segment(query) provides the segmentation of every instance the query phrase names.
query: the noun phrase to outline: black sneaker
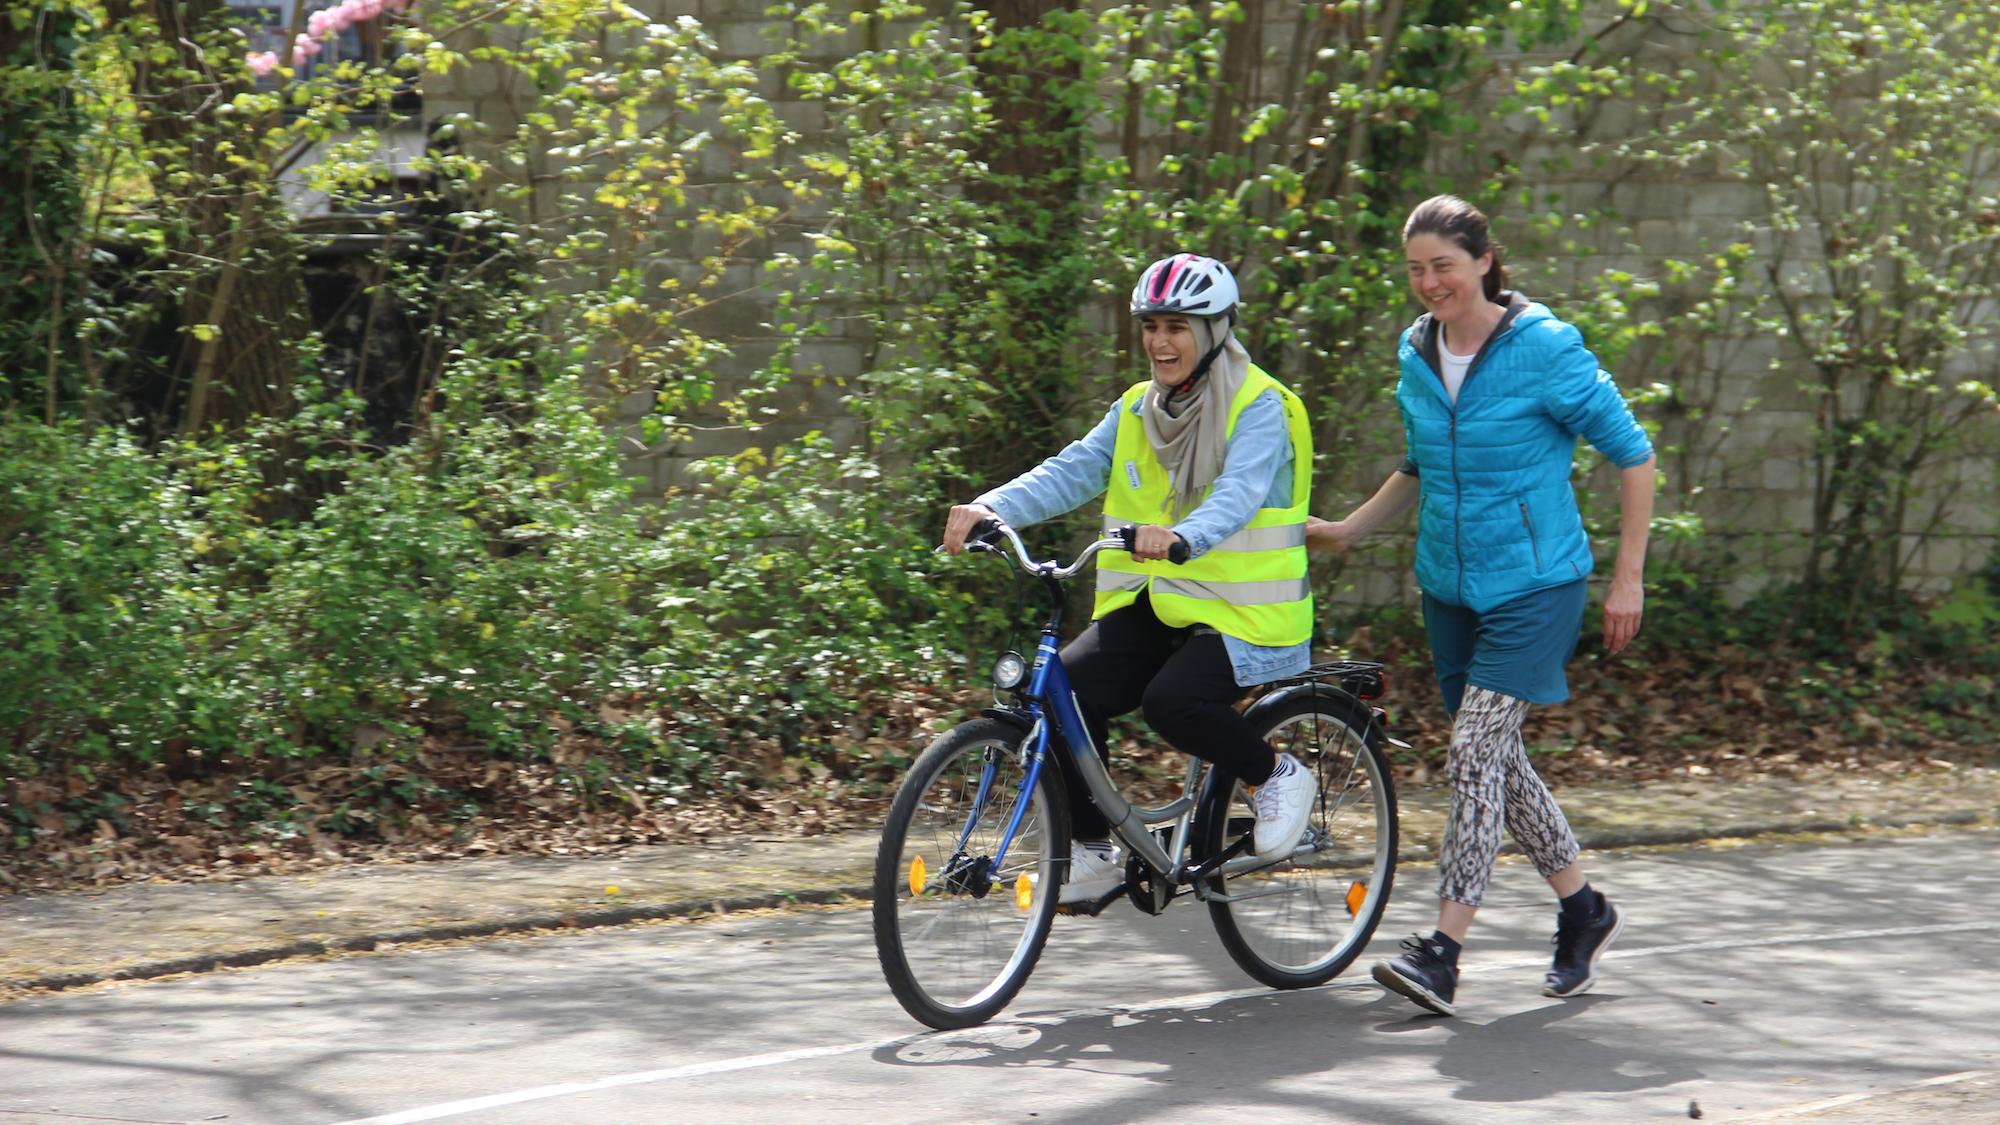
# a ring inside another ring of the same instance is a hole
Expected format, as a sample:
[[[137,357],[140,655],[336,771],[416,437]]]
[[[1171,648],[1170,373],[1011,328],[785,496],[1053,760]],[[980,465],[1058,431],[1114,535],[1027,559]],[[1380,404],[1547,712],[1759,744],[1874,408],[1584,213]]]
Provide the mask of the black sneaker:
[[[1595,982],[1594,965],[1622,932],[1623,922],[1622,913],[1605,897],[1599,917],[1592,923],[1573,925],[1559,915],[1559,927],[1552,939],[1556,948],[1552,966],[1545,978],[1544,995],[1552,997],[1567,997],[1581,994],[1589,990]]]
[[[1456,1015],[1453,1001],[1458,971],[1442,958],[1442,948],[1423,935],[1415,935],[1401,943],[1405,953],[1392,959],[1375,963],[1372,970],[1373,978],[1384,987],[1435,1013],[1448,1016]]]

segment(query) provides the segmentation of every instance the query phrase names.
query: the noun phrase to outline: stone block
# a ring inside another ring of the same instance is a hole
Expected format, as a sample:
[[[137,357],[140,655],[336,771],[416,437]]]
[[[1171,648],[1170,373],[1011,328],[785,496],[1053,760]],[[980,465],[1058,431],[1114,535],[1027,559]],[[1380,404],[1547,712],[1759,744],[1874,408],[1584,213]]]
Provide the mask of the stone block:
[[[1623,218],[1630,222],[1651,218],[1675,219],[1690,215],[1694,192],[1683,182],[1633,180],[1616,184],[1611,190],[1611,204]]]
[[[1597,271],[1581,258],[1566,254],[1555,254],[1538,261],[1532,270],[1518,262],[1509,264],[1510,278],[1528,294],[1539,299],[1539,294],[1544,292],[1556,299],[1555,295],[1577,292],[1587,276],[1594,276]],[[1538,283],[1544,286],[1540,291],[1532,287]]]
[[[1635,224],[1633,230],[1633,240],[1641,253],[1659,258],[1684,256],[1690,252],[1689,224],[1671,219],[1642,219]]]
[[[745,58],[757,58],[773,53],[776,42],[771,24],[762,19],[742,19],[732,18],[709,24],[709,30],[716,41],[718,53],[726,57]]]
[[[1760,483],[1762,488],[1775,492],[1794,492],[1808,487],[1803,466],[1798,459],[1780,456],[1769,456],[1762,460],[1760,467]]]
[[[873,49],[869,32],[855,25],[844,24],[830,35],[809,38],[798,44],[802,59],[813,65],[826,66],[842,61],[864,51]],[[903,32],[901,38],[882,31],[876,33],[872,41],[876,45],[906,42],[908,31]],[[760,53],[768,53],[772,47],[767,43]]]
[[[1923,538],[1905,535],[1905,556],[1913,558],[1911,573],[1947,579],[1957,579],[1969,574],[1986,560],[1975,558],[1969,549],[1970,541],[1963,535],[1945,533]]]
[[[726,340],[739,340],[769,331],[775,308],[771,296],[756,289],[720,288],[709,300],[699,303],[680,318],[680,323],[689,331],[705,336]]]
[[[1713,414],[1702,423],[1706,426],[1715,426],[1726,418],[1733,430],[1740,422],[1737,416],[1749,409],[1755,400],[1756,379],[1739,371],[1709,369],[1714,373],[1703,376],[1699,387],[1691,390],[1691,394],[1713,394]]]
[[[1788,362],[1778,368],[1766,370],[1755,382],[1759,415],[1772,424],[1795,427],[1802,433],[1814,423],[1819,397],[1813,389],[1817,378],[1811,368],[1796,362]]]
[[[821,374],[845,377],[860,374],[866,349],[861,342],[842,339],[814,339],[801,343],[794,357],[793,370],[800,375]]]
[[[830,123],[826,105],[819,101],[791,99],[775,101],[773,108],[780,119],[806,137],[818,137],[829,132]]]
[[[1638,133],[1642,125],[1639,109],[1632,102],[1622,99],[1606,99],[1595,106],[1584,124],[1588,136],[1610,141],[1621,141]]]
[[[614,418],[620,422],[634,422],[650,415],[658,404],[656,392],[649,390],[628,392],[620,400],[614,411]]]
[[[1710,257],[1737,243],[1749,241],[1754,232],[1749,216],[1724,218],[1704,217],[1689,220],[1683,229],[1682,243],[1687,253]]]
[[[1746,554],[1757,561],[1768,574],[1783,579],[1794,578],[1803,573],[1806,561],[1810,553],[1810,544],[1806,536],[1801,533],[1760,537],[1758,541],[1760,549]],[[1810,528],[1809,521],[1803,528]]]
[[[707,25],[719,24],[732,20],[763,20],[770,0],[663,0],[655,0],[667,15],[683,14],[676,9],[683,9]]]
[[[1790,357],[1787,342],[1766,333],[1751,330],[1750,334],[1711,339],[1702,344],[1703,364],[1710,370],[1728,372],[1732,378],[1752,382],[1771,372],[1775,363],[1786,363]]]
[[[1972,484],[1944,506],[1951,525],[1990,538],[2000,531],[2000,488],[1990,482],[1983,484]],[[1984,467],[1989,472],[1993,472],[1996,460],[1988,460]],[[1991,561],[2000,565],[2000,556],[1994,556]]]

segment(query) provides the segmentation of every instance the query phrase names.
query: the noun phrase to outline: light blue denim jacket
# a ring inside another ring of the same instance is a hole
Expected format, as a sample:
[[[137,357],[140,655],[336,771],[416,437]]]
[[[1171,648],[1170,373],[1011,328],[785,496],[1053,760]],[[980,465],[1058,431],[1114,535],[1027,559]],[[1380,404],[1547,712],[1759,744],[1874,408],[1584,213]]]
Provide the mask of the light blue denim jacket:
[[[1201,504],[1173,527],[1197,557],[1246,526],[1259,507],[1288,507],[1292,502],[1293,456],[1282,405],[1276,393],[1267,392],[1245,407],[1230,438],[1222,471]],[[1120,405],[1116,401],[1087,435],[1017,478],[976,498],[973,503],[990,507],[1005,523],[1019,529],[1073,510],[1106,492],[1112,467]],[[1283,647],[1260,646],[1222,633],[1238,684],[1246,687],[1300,674],[1311,664],[1310,641]]]

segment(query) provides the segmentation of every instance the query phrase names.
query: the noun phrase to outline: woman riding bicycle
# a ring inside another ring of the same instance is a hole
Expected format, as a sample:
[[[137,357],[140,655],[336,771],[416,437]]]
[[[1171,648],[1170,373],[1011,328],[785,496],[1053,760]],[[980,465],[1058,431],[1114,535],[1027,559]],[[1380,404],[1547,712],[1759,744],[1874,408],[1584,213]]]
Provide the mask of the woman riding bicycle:
[[[1248,687],[1299,674],[1310,665],[1312,602],[1306,575],[1305,530],[1312,452],[1305,412],[1297,396],[1256,367],[1233,332],[1239,290],[1230,270],[1215,260],[1183,252],[1151,264],[1131,293],[1131,312],[1139,321],[1152,376],[1125,391],[1086,436],[1012,481],[950,510],[942,545],[956,555],[977,523],[992,517],[1017,529],[1065,513],[1105,493],[1105,525],[1137,525],[1134,549],[1100,554],[1093,623],[1061,652],[1097,753],[1107,753],[1108,719],[1141,708],[1154,731],[1176,749],[1206,759],[1254,789],[1254,850],[1265,859],[1289,853],[1302,836],[1317,788],[1309,771],[1289,754],[1275,754],[1234,707]],[[1068,783],[1073,842],[1070,871],[1059,901],[1068,905],[1102,899],[1124,882],[1124,866],[1104,818],[1065,754],[1055,755]],[[1184,543],[1186,564],[1166,561]]]

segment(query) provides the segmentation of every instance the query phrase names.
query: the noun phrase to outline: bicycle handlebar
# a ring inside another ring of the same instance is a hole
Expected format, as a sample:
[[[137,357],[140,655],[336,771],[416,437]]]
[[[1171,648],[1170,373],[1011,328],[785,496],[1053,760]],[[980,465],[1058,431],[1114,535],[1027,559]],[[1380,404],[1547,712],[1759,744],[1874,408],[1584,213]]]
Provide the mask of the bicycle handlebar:
[[[1101,550],[1110,549],[1132,550],[1137,531],[1135,525],[1125,525],[1115,530],[1112,535],[1090,543],[1069,565],[1061,566],[1052,561],[1038,562],[1031,557],[1019,535],[1009,526],[994,518],[987,518],[975,525],[967,536],[967,549],[1004,553],[999,545],[993,542],[994,536],[1002,536],[1012,544],[1015,553],[1025,570],[1029,573],[1061,579],[1070,577],[1079,571]],[[1185,563],[1191,552],[1185,541],[1178,541],[1169,549],[1168,560],[1178,565]]]

